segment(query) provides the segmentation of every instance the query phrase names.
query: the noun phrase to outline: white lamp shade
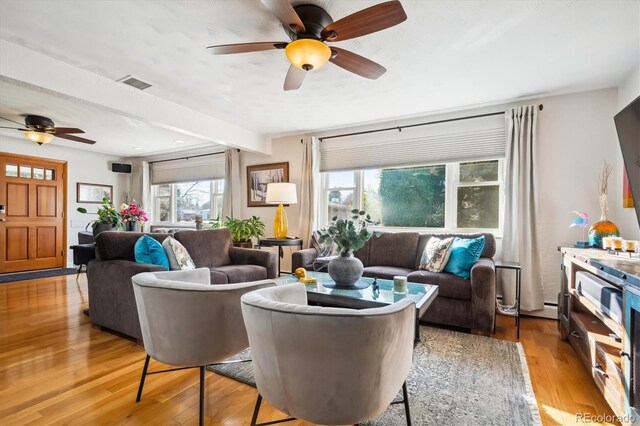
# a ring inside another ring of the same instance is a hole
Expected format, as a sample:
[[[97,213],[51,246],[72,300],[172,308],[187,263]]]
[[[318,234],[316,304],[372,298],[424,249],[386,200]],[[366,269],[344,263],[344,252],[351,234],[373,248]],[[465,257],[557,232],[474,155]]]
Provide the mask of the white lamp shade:
[[[291,183],[269,183],[267,186],[266,203],[271,204],[297,204],[297,199],[296,188],[295,184]]]

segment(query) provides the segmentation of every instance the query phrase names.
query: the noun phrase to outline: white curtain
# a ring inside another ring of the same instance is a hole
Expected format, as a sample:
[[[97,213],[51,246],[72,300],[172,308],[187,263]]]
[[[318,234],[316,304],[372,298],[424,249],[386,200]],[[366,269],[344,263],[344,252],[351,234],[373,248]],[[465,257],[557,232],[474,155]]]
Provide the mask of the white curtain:
[[[300,199],[299,234],[303,240],[305,249],[309,247],[312,233],[317,225],[317,220],[319,195],[320,175],[320,162],[319,141],[314,137],[306,137],[302,139],[303,148]]]
[[[519,262],[522,268],[521,283],[521,309],[529,311],[544,309],[543,287],[540,271],[539,250],[536,229],[537,207],[537,176],[539,172],[535,167],[534,162],[538,136],[537,131],[538,105],[511,108],[506,113],[507,135],[505,188],[505,213],[502,252],[502,260]],[[503,288],[506,303],[511,304],[515,299],[514,294],[515,286],[508,285]],[[509,271],[505,271],[502,277],[506,278]],[[507,279],[513,280],[512,276]]]
[[[138,163],[133,163],[133,172],[131,176],[131,185],[127,201],[130,202],[134,200],[146,211],[149,220],[146,224],[145,231],[150,231],[150,224],[153,223],[153,212],[150,175],[150,167],[148,161],[141,161]]]
[[[239,218],[241,214],[241,182],[239,150],[233,148],[225,149],[225,179],[222,212],[222,216],[220,219],[224,220],[227,217],[235,217]]]

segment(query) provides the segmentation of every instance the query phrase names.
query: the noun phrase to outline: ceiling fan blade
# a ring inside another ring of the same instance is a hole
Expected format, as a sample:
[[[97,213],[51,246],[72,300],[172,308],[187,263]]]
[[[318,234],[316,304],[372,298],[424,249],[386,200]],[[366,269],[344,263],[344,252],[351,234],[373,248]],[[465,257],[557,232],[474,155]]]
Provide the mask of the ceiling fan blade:
[[[0,117],[0,119],[11,122],[17,124],[21,126],[24,126],[25,124],[24,122],[20,123],[22,122],[17,122],[13,120],[8,119],[4,117]]]
[[[56,127],[55,127],[54,130],[54,135],[66,134],[73,133],[71,134],[80,133],[86,133],[82,130],[77,128]]]
[[[330,59],[332,63],[346,70],[366,78],[375,80],[385,73],[386,69],[382,66],[366,58],[344,49],[331,46],[331,50],[335,52],[335,56]]]
[[[84,138],[66,134],[56,134],[55,136],[59,138],[61,138],[69,140],[88,144],[92,144],[91,145],[96,143],[95,141]]]
[[[284,84],[284,90],[286,91],[295,90],[301,87],[307,73],[307,71],[302,70],[298,68],[293,65],[291,65],[287,73]]]
[[[328,41],[341,41],[358,37],[386,29],[396,25],[406,20],[407,16],[400,2],[396,0],[376,5],[347,16],[325,27],[322,32],[322,37]]]
[[[296,33],[303,33],[306,31],[305,27],[300,18],[288,0],[260,0],[271,12],[274,15],[279,19],[281,23]]]
[[[285,48],[288,43],[286,42],[258,42],[254,43],[246,43],[222,45],[211,46],[207,47],[209,52],[215,55],[228,54],[243,53]]]
[[[26,131],[27,129],[16,128],[10,127],[0,126],[0,129],[9,129],[22,131]]]

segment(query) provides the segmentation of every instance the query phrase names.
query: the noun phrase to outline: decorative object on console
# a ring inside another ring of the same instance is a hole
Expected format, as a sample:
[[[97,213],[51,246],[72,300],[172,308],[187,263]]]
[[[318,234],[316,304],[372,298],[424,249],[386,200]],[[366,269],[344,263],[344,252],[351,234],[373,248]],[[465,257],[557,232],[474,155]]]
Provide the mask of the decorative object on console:
[[[623,194],[622,192],[623,199],[623,208],[635,208],[634,200],[631,189],[626,168],[623,168]]]
[[[289,162],[276,163],[250,166],[247,166],[247,207],[267,207],[272,205],[267,203],[266,198],[267,186],[271,183],[276,183],[289,182]]]
[[[117,210],[111,203],[109,198],[102,198],[102,206],[97,210],[98,218],[90,222],[93,229],[94,238],[101,232],[108,231],[115,229],[121,229],[123,228],[121,217]],[[78,206],[77,211],[84,214],[88,213],[86,208]]]
[[[576,242],[575,247],[582,248],[589,247],[589,242],[585,240],[585,229],[589,222],[588,214],[583,212],[572,211],[576,216],[568,228],[577,227],[581,228],[581,240]]]
[[[251,248],[253,247],[252,238],[259,238],[264,236],[265,226],[264,222],[258,216],[253,216],[249,219],[236,219],[227,217],[222,226],[229,228],[232,237],[234,247]]]
[[[143,224],[148,221],[147,212],[138,206],[138,205],[134,199],[130,204],[123,203],[120,207],[120,215],[125,226],[125,231],[138,232],[140,224]]]
[[[373,223],[370,216],[363,210],[355,209],[351,211],[351,219],[338,219],[336,216],[332,218],[332,222],[328,228],[319,230],[320,239],[318,243],[323,244],[327,241],[332,241],[337,245],[339,255],[330,261],[328,265],[328,273],[335,282],[337,287],[353,287],[362,275],[364,267],[361,261],[357,258],[353,256],[353,252],[362,248],[365,244],[374,234],[379,235],[378,233],[371,233],[367,228],[368,225]]]
[[[602,248],[602,239],[607,236],[614,236],[619,237],[620,235],[618,228],[614,223],[608,220],[608,180],[612,170],[612,166],[605,161],[602,172],[598,178],[599,186],[599,201],[601,212],[601,217],[600,221],[596,222],[590,227],[588,235],[590,246],[595,247]]]
[[[196,269],[196,266],[186,248],[178,241],[169,235],[161,244],[167,256],[171,270],[189,270]]]
[[[288,223],[286,213],[284,209],[284,204],[297,204],[296,184],[283,182],[281,183],[270,183],[267,185],[266,200],[266,204],[278,204],[274,222],[274,234],[275,238],[282,239],[287,237],[288,233]]]
[[[386,29],[399,24],[408,18],[399,0],[388,1],[359,11],[334,22],[331,16],[320,6],[311,4],[302,4],[292,7],[287,0],[262,0],[263,4],[279,19],[292,42],[260,42],[210,46],[206,48],[214,55],[254,52],[276,49],[284,49],[288,60],[291,64],[284,83],[284,90],[294,90],[301,87],[307,72],[322,67],[328,61],[348,71],[369,79],[377,79],[387,71],[384,67],[368,59],[341,48],[327,46],[325,42],[336,42],[355,38]]]
[[[484,235],[474,239],[468,239],[456,237],[454,239],[450,249],[451,254],[447,263],[444,269],[444,271],[458,276],[467,280],[470,278],[470,271],[473,266],[479,259],[483,251],[485,243],[485,238]]]
[[[54,123],[50,118],[34,115],[25,115],[25,128],[1,127],[0,128],[18,130],[23,132],[28,139],[40,145],[48,143],[55,137],[88,144],[95,144],[95,141],[72,135],[75,134],[84,133],[84,131],[78,128],[56,127]],[[1,117],[4,120],[20,125],[21,123]]]
[[[451,251],[451,246],[454,240],[453,237],[442,239],[435,237],[431,237],[427,243],[423,252],[420,262],[419,269],[434,272],[442,272],[444,269],[450,257]]]
[[[161,243],[147,235],[142,235],[135,244],[134,249],[135,262],[161,266],[170,271],[170,264],[166,253]]]

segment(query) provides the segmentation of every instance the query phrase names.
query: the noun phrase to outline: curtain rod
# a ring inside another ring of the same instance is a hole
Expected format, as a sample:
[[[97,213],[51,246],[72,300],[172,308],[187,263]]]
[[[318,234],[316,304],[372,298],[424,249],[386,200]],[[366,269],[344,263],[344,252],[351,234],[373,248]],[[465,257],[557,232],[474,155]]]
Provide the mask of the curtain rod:
[[[197,158],[201,157],[218,155],[226,153],[223,151],[221,152],[195,155],[169,159],[150,161],[149,164],[161,163],[165,162],[181,160],[188,160],[193,158]],[[240,149],[237,149],[238,152],[240,152]]]
[[[496,112],[476,115],[471,116],[461,117],[454,118],[422,123],[400,126],[391,127],[379,129],[343,134],[317,138],[322,142],[323,140],[330,139],[374,133],[395,130],[402,131],[402,129],[409,128],[431,125],[470,119],[486,117],[505,114],[505,111]],[[541,103],[539,106],[539,110],[543,110],[543,106]]]

